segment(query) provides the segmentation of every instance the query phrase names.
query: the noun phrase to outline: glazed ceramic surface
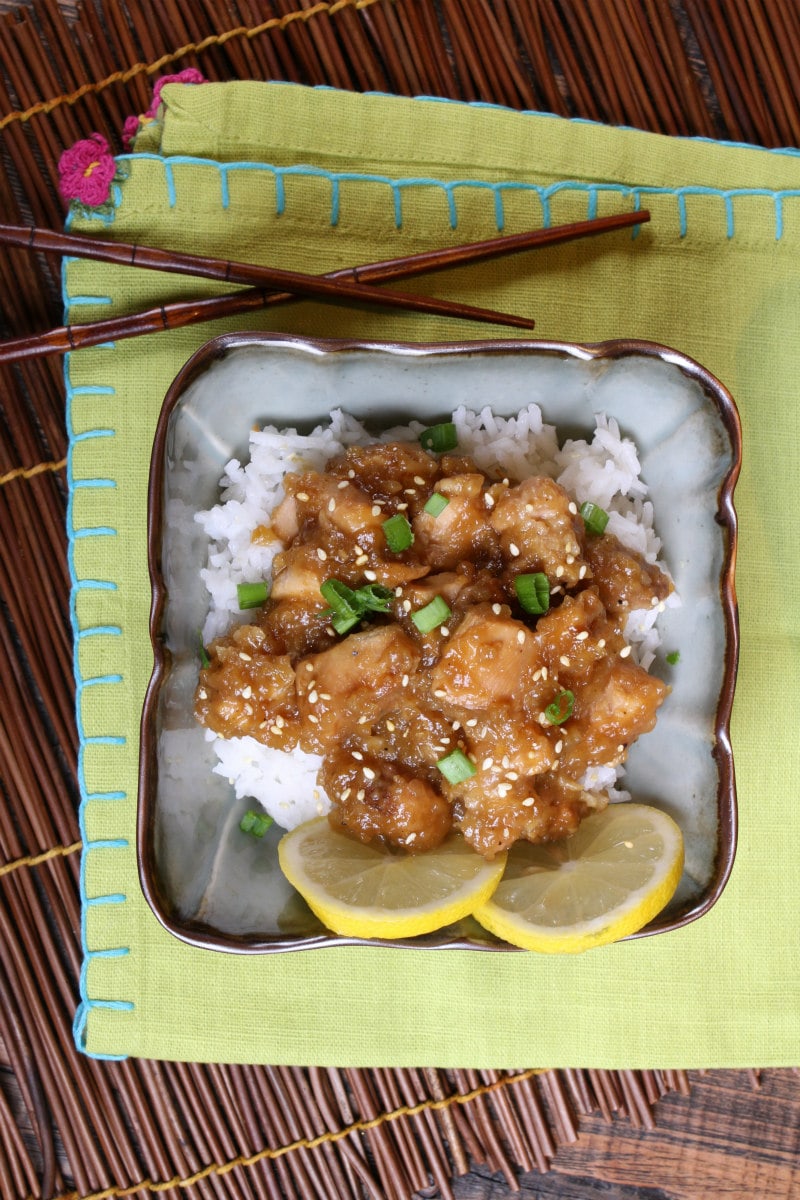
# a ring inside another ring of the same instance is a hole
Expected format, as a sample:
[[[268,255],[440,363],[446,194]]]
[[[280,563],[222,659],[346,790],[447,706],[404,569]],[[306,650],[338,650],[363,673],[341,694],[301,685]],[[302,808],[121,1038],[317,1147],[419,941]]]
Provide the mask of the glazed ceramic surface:
[[[277,827],[262,840],[242,835],[237,826],[248,802],[236,800],[227,781],[212,772],[215,759],[191,713],[199,666],[198,637],[209,601],[199,576],[209,546],[193,514],[218,502],[220,477],[230,458],[247,459],[249,430],[267,424],[309,431],[339,406],[376,430],[415,419],[434,424],[459,404],[508,416],[534,401],[563,439],[591,435],[598,412],[613,416],[638,449],[667,563],[682,604],[665,611],[660,622],[664,650],[651,669],[672,686],[654,729],[631,748],[624,785],[637,800],[664,808],[684,830],[687,868],[675,899],[644,933],[654,933],[695,919],[709,909],[723,889],[733,861],[736,829],[734,776],[728,734],[738,643],[733,571],[736,533],[732,494],[740,463],[740,432],[735,406],[724,388],[697,364],[675,352],[646,343],[618,342],[589,347],[529,342],[497,342],[440,346],[362,345],[255,335],[232,335],[209,343],[188,363],[167,396],[155,440],[150,485],[150,568],[154,599],[151,629],[156,663],[143,714],[139,812],[140,875],[146,895],[159,919],[177,935],[199,944],[237,951],[286,950],[344,941],[327,932],[283,878],[277,863]],[[505,949],[474,923],[468,922],[413,942],[417,945]],[[681,661],[671,668],[662,655],[678,648]]]

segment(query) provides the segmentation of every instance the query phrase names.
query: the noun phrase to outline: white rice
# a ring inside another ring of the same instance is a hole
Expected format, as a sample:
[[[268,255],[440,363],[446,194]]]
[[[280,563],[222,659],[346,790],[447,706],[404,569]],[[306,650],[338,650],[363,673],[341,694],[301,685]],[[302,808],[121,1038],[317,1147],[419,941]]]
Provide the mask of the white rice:
[[[641,479],[638,453],[632,440],[621,437],[616,420],[599,415],[592,440],[569,440],[560,448],[555,427],[544,423],[538,405],[531,405],[512,418],[497,417],[488,406],[478,413],[461,406],[453,414],[460,452],[470,455],[482,470],[518,480],[536,474],[555,478],[580,504],[588,499],[609,512],[608,528],[622,544],[665,569],[658,559],[661,543],[653,529],[653,508]],[[283,479],[286,474],[321,469],[348,446],[377,440],[358,420],[335,409],[329,423],[306,435],[270,427],[250,433],[250,458],[245,466],[235,459],[227,464],[221,483],[221,503],[195,516],[209,539],[208,566],[200,572],[211,599],[202,637],[207,642],[250,616],[237,608],[237,584],[270,577],[272,560],[283,547],[276,539],[266,545],[253,544],[252,535],[259,525],[269,525],[272,512],[284,496]],[[218,759],[215,771],[229,779],[238,798],[255,798],[282,828],[288,829],[330,809],[328,798],[316,785],[319,756],[270,749],[250,737],[225,739],[206,731]],[[635,661],[648,670],[660,642],[656,625],[659,607],[630,612],[625,630]],[[608,791],[613,800],[629,798],[615,787],[624,769],[600,767],[589,770],[583,784],[589,791]],[[378,441],[415,440],[425,425],[415,422],[383,432]],[[674,592],[666,603],[679,604]]]

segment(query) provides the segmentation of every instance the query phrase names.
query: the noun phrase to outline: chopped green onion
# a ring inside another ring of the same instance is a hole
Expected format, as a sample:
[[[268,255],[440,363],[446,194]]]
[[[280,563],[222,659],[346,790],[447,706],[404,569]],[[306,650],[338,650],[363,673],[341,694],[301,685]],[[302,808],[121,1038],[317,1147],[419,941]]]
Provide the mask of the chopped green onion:
[[[449,498],[438,492],[433,492],[424,506],[423,511],[435,518],[438,517],[450,502]]]
[[[345,633],[359,622],[364,610],[357,600],[356,593],[341,581],[335,578],[329,578],[320,587],[320,592],[330,606],[324,615],[330,615],[332,625],[336,633],[341,635]]]
[[[237,600],[239,609],[244,610],[258,607],[266,601],[269,591],[267,584],[263,582],[256,582],[254,583],[240,583],[237,587]]]
[[[535,615],[547,613],[550,602],[550,594],[549,581],[545,573],[538,572],[529,574],[522,574],[515,577],[514,582],[515,590],[521,606],[525,612]]]
[[[198,633],[199,649],[199,655],[201,666],[203,669],[210,667],[210,659],[202,640],[202,634]]]
[[[668,664],[673,665],[677,664],[680,658],[680,652],[676,650],[671,652],[666,655],[666,660]]]
[[[559,692],[555,699],[545,710],[545,715],[549,723],[556,725],[560,725],[572,715],[574,709],[575,699],[574,693],[569,690],[564,690]]]
[[[424,449],[438,453],[450,451],[458,445],[456,428],[453,422],[446,422],[426,428],[419,436],[420,443]]]
[[[353,595],[357,604],[363,611],[389,612],[389,603],[393,594],[390,589],[378,584],[367,584],[357,589]]]
[[[603,509],[591,502],[587,501],[581,505],[580,514],[584,521],[585,526],[588,532],[600,535],[605,531],[609,518],[609,514]]]
[[[250,834],[255,837],[262,838],[273,823],[273,818],[264,813],[259,813],[254,810],[248,810],[241,819],[239,828],[242,832]]]
[[[455,749],[437,762],[437,767],[450,784],[457,784],[463,782],[476,774],[476,767],[468,757],[459,749]]]
[[[414,542],[414,535],[411,527],[406,517],[401,513],[397,513],[383,522],[382,526],[389,550],[393,552],[402,552],[409,548]]]
[[[411,619],[421,634],[427,634],[445,622],[451,616],[451,610],[445,601],[441,596],[437,596],[428,604],[411,614]]]

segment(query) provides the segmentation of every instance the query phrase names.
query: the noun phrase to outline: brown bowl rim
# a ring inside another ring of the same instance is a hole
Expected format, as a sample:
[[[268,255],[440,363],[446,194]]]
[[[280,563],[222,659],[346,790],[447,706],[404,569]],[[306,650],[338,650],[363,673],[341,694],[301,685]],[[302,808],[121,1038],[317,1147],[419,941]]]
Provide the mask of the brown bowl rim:
[[[714,722],[715,744],[712,753],[717,765],[718,842],[713,874],[702,895],[675,912],[660,915],[625,941],[681,929],[708,913],[721,896],[731,874],[737,848],[738,818],[734,762],[730,736],[730,723],[739,659],[739,623],[735,581],[738,523],[733,497],[742,462],[742,427],[735,401],[726,387],[695,359],[657,342],[627,338],[585,344],[552,340],[494,339],[437,343],[318,338],[260,332],[226,333],[208,341],[191,356],[172,383],[163,402],[154,437],[149,473],[147,540],[152,597],[149,627],[154,663],[143,706],[140,729],[139,780],[137,815],[137,862],[140,884],[146,901],[161,925],[180,940],[197,947],[240,954],[258,954],[355,945],[427,950],[438,949],[525,953],[519,947],[447,934],[446,930],[417,939],[370,939],[340,936],[331,932],[299,936],[228,933],[193,920],[179,921],[172,912],[159,882],[155,858],[157,704],[160,688],[169,668],[169,655],[159,635],[167,591],[161,568],[160,547],[163,516],[163,465],[170,416],[188,386],[212,365],[233,350],[258,345],[309,351],[323,355],[360,351],[416,356],[519,353],[550,354],[586,360],[652,356],[675,366],[700,385],[715,404],[731,443],[732,463],[718,489],[716,521],[727,534],[719,587],[725,630],[724,669]]]

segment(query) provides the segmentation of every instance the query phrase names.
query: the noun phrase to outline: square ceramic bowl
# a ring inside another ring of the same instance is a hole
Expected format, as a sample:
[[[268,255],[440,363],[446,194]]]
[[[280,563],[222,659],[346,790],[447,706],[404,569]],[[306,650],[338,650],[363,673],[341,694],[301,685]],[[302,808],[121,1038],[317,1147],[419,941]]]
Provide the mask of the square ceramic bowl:
[[[684,648],[679,667],[670,669],[662,657],[651,667],[673,686],[654,730],[631,747],[624,785],[637,799],[666,809],[683,829],[686,852],[685,874],[673,901],[639,936],[675,929],[704,915],[720,896],[732,868],[736,837],[735,781],[728,731],[737,664],[738,630],[734,581],[736,520],[732,497],[740,466],[741,432],[734,402],[723,386],[693,360],[654,344],[624,340],[589,346],[536,342],[484,342],[438,345],[368,344],[312,341],[263,333],[222,336],[203,347],[184,367],[165,399],[154,442],[149,493],[149,564],[153,593],[151,632],[155,663],[142,717],[138,840],[140,879],[151,908],[169,931],[193,944],[236,952],[294,950],[348,942],[326,930],[282,877],[275,848],[282,831],[273,826],[263,841],[241,835],[238,824],[249,803],[236,799],[229,783],[212,771],[214,756],[191,712],[199,668],[198,637],[209,602],[199,573],[206,561],[208,542],[193,514],[218,502],[220,477],[230,458],[248,459],[248,432],[265,423],[309,431],[339,406],[376,431],[417,418],[429,424],[444,419],[459,403],[509,416],[534,401],[563,438],[592,435],[597,412],[613,416],[637,446],[667,564],[682,602],[662,615],[663,645]],[[470,920],[396,946],[449,947],[513,951]]]

